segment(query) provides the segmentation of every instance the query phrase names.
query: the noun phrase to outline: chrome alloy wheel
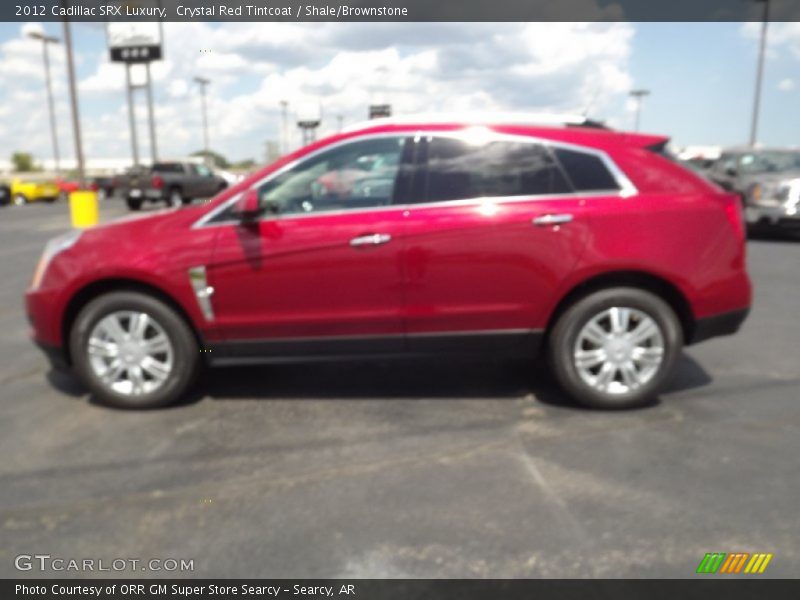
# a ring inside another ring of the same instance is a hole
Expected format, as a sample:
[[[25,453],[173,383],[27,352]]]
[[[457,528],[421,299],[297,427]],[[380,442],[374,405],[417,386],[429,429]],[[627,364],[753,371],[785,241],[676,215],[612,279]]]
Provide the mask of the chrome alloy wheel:
[[[116,311],[104,317],[95,325],[90,334],[87,345],[87,351],[91,368],[100,381],[113,392],[128,396],[138,396],[151,393],[161,387],[167,380],[173,370],[174,362],[174,353],[172,344],[161,325],[146,313],[130,311]]]
[[[643,311],[628,307],[611,307],[592,317],[578,333],[573,352],[574,365],[581,379],[592,388],[605,394],[620,395],[634,391],[644,385],[656,375],[664,359],[665,349],[664,336],[657,322]]]

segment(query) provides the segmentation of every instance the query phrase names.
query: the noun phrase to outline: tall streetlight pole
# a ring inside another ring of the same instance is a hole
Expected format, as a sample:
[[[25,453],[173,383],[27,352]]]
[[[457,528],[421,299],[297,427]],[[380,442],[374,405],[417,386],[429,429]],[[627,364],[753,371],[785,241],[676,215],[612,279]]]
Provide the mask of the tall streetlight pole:
[[[629,95],[634,98],[636,102],[635,117],[635,124],[634,131],[639,131],[640,121],[640,117],[643,97],[648,96],[651,90],[641,89],[630,90]]]
[[[146,76],[146,94],[148,110],[149,129],[151,146],[151,156],[152,164],[155,164],[158,160],[157,140],[154,113],[152,87],[150,61],[145,62]]]
[[[47,96],[48,102],[52,143],[55,162],[55,171],[57,176],[60,175],[60,155],[58,141],[54,103],[51,84],[50,67],[48,48],[48,44],[55,44],[59,43],[59,38],[52,36],[48,36],[41,32],[28,32],[28,36],[42,42],[44,64]]]
[[[288,100],[280,100],[281,112],[281,146],[282,144],[281,153],[284,154],[288,154],[289,150],[289,143],[288,136],[289,138],[288,125]]]
[[[80,122],[74,65],[70,24],[66,19],[63,24],[69,86],[71,109],[78,176],[78,182],[81,189],[85,188],[85,174]]]
[[[197,76],[193,79],[201,88],[202,111],[203,117],[204,147],[205,161],[207,165],[209,164],[210,156],[208,132],[207,109],[206,100],[206,86],[210,83],[209,79]]]
[[[763,72],[763,66],[765,54],[768,24],[769,14],[769,0],[755,0],[755,2],[764,4],[762,24],[758,58],[754,99],[750,137],[750,146],[755,147],[757,140],[757,133]]]
[[[131,77],[131,63],[125,63],[126,79],[126,92],[128,107],[130,134],[132,150],[133,163],[135,167],[139,167],[139,159],[138,144],[134,102],[133,93],[133,87]]]

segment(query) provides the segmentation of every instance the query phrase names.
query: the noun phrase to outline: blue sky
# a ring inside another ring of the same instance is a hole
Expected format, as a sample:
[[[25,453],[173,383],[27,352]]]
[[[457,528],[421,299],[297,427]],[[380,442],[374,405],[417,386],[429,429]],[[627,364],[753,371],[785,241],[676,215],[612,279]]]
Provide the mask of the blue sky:
[[[279,100],[289,100],[291,113],[322,106],[323,132],[336,130],[339,114],[347,124],[363,119],[369,102],[390,102],[398,114],[432,110],[508,110],[580,112],[591,102],[593,115],[623,129],[633,126],[633,105],[626,93],[634,86],[652,90],[643,106],[642,130],[670,135],[678,145],[733,145],[748,141],[759,25],[736,23],[457,24],[386,24],[166,23],[166,59],[153,67],[161,156],[182,156],[202,147],[198,93],[191,78],[198,73],[212,78],[209,94],[212,148],[235,160],[250,158],[263,161],[265,141],[281,139]],[[49,33],[62,37],[61,24],[0,23],[0,137],[8,155],[15,150],[29,151],[42,160],[51,157],[40,46],[22,35],[22,27],[43,27]],[[95,24],[73,23],[82,117],[87,157],[127,157],[131,154],[121,65],[107,63],[103,26]],[[768,145],[800,145],[800,23],[772,24],[764,82],[759,140]],[[63,50],[53,50],[53,78],[58,100],[59,138],[63,156],[72,156]],[[144,97],[137,103],[141,155],[148,155]],[[290,144],[299,142],[292,127]]]

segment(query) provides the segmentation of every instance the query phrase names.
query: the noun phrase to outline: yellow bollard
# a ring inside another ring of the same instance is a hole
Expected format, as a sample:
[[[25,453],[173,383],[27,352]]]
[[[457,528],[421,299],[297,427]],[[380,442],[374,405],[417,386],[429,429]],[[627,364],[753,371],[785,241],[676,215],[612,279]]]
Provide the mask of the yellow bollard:
[[[72,225],[75,228],[87,228],[98,224],[98,204],[96,192],[88,190],[81,190],[70,193],[69,198],[69,202]]]

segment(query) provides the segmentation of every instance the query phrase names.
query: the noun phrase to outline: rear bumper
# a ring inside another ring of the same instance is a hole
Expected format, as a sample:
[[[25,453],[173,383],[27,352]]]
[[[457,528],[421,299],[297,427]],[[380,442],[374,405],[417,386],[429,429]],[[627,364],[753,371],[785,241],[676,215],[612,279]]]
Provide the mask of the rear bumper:
[[[750,311],[749,307],[698,319],[697,319],[692,337],[687,343],[693,344],[707,340],[716,337],[734,334],[738,331],[748,315]]]

